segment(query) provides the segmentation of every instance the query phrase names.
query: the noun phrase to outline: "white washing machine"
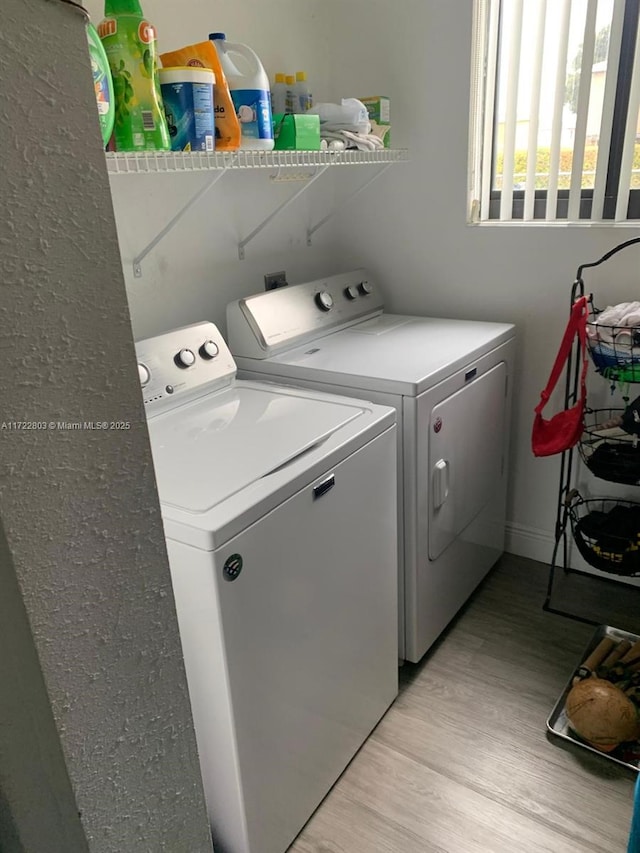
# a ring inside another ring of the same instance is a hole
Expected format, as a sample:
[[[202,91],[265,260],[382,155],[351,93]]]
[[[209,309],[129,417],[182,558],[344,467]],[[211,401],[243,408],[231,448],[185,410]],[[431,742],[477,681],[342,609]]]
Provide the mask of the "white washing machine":
[[[515,335],[511,324],[414,317],[386,314],[381,292],[364,270],[359,270],[251,296],[232,303],[227,308],[228,342],[236,360],[240,376],[274,380],[357,397],[396,407],[398,422],[399,599],[400,603],[399,638],[400,657],[417,663],[504,551],[507,460]]]
[[[200,322],[139,343],[136,347],[204,786],[216,850],[226,853],[283,853],[397,694],[397,599],[396,436],[394,410],[332,395],[235,380],[235,362],[215,325]]]

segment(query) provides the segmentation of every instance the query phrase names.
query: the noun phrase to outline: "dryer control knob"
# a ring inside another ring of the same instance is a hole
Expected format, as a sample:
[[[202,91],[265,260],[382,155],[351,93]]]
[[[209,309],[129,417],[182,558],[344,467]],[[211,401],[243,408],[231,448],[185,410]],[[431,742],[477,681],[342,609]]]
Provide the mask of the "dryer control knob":
[[[316,294],[315,299],[317,305],[320,309],[324,311],[328,311],[332,308],[334,303],[333,298],[328,291],[321,291]]]
[[[344,294],[347,299],[351,300],[355,300],[358,296],[358,289],[355,285],[351,285],[345,288]]]
[[[216,357],[219,353],[219,348],[217,344],[212,340],[206,340],[199,349],[200,356],[204,359],[210,360]]]
[[[142,387],[146,386],[150,379],[150,372],[148,368],[144,364],[138,363],[138,368],[140,383]]]
[[[193,352],[190,349],[184,348],[178,352],[174,358],[176,365],[181,368],[187,368],[191,366],[195,363],[196,358]]]
[[[361,295],[364,296],[371,294],[373,290],[373,286],[367,281],[363,281],[358,284],[358,289]]]

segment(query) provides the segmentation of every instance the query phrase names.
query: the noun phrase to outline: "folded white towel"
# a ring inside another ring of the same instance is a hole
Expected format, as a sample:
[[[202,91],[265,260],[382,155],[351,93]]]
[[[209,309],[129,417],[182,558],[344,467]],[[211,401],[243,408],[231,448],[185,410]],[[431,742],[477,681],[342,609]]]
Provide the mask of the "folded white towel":
[[[382,149],[384,146],[384,142],[377,137],[370,134],[355,133],[345,130],[330,131],[321,126],[321,138],[325,139],[329,142],[333,140],[342,141],[347,149],[370,150]]]
[[[621,326],[640,325],[640,301],[622,303],[612,306],[607,306],[598,316],[595,321],[596,324],[607,326]]]
[[[619,325],[624,312],[626,310],[628,303],[621,303],[623,304],[612,306],[608,306],[599,314],[595,320],[596,325],[601,325],[612,326]]]

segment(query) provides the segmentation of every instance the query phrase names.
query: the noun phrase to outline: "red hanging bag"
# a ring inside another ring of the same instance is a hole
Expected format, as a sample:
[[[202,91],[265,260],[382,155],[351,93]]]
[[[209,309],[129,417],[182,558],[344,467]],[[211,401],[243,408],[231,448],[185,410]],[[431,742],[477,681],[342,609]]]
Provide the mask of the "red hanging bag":
[[[586,327],[588,315],[588,297],[582,296],[574,302],[568,323],[546,387],[542,392],[540,402],[536,408],[532,432],[532,449],[535,456],[542,457],[564,452],[577,444],[584,430],[584,411],[586,403],[586,377],[588,365],[586,333]],[[555,388],[564,366],[568,359],[576,336],[579,343],[579,354],[582,358],[582,368],[580,380],[579,398],[573,407],[557,413],[549,421],[542,416],[542,412]]]

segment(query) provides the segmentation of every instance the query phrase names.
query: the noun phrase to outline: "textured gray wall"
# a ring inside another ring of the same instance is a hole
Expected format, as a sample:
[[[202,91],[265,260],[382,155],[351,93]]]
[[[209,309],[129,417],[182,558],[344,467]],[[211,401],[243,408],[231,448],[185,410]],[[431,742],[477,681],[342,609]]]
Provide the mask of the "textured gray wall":
[[[0,852],[5,853],[22,853],[45,849],[49,853],[84,853],[88,849],[79,819],[50,705],[43,680],[4,531],[0,523],[0,827]]]
[[[82,15],[56,0],[4,0],[0,33],[0,354],[0,511],[14,572],[23,598],[74,797],[91,851],[194,853],[211,849],[178,634],[109,191],[95,110]],[[14,423],[84,422],[131,422],[128,430],[15,429]],[[28,807],[31,794],[17,783],[14,790],[2,792],[3,810],[18,815]]]

